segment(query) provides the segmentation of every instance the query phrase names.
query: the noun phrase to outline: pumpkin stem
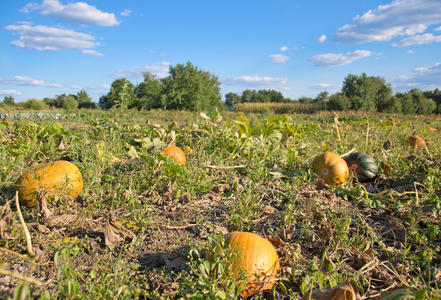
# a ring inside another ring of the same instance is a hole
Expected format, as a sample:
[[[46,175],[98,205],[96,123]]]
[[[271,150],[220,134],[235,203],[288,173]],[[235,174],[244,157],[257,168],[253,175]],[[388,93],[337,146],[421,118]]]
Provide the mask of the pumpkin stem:
[[[31,238],[30,234],[23,217],[21,211],[19,201],[18,191],[17,191],[15,196],[15,200],[18,216],[23,227],[24,233],[25,231],[25,237],[27,245],[27,251],[30,256],[35,256],[35,252],[33,250]]]

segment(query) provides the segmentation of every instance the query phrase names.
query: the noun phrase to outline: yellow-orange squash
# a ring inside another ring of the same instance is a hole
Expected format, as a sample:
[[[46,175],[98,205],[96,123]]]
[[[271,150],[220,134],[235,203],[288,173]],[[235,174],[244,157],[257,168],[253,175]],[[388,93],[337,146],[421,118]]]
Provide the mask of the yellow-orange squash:
[[[186,165],[186,157],[184,152],[178,147],[174,145],[170,145],[163,151],[163,155],[166,156],[172,157],[176,162],[182,165]]]
[[[20,177],[16,183],[16,188],[19,194],[19,199],[21,204],[27,206],[34,206],[38,205],[37,199],[37,195],[40,190],[46,191],[49,195],[54,196],[55,194],[62,195],[66,195],[72,198],[76,197],[81,193],[83,186],[83,179],[80,171],[76,165],[67,161],[56,161],[51,163],[39,166],[29,170]]]
[[[326,152],[319,155],[313,160],[313,169],[316,174],[323,179],[325,183],[330,184],[342,185],[345,182],[349,175],[349,170],[346,162],[338,155],[334,153],[330,152]]]
[[[266,239],[255,234],[247,232],[232,232],[229,237],[229,251],[234,253],[232,265],[235,276],[239,276],[243,271],[247,277],[247,283],[241,294],[244,297],[249,297],[261,290],[268,290],[273,287],[280,267],[278,255],[273,245]]]

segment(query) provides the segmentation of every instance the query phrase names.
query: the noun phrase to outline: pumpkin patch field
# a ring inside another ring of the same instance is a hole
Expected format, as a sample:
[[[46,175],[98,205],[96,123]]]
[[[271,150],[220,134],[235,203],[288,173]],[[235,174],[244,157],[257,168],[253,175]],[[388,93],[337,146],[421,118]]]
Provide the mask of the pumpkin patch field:
[[[198,113],[155,110],[146,112],[113,109],[109,111],[77,110],[64,119],[5,119],[0,122],[0,299],[307,299],[441,299],[441,120],[433,116],[346,113],[288,114],[215,112]]]

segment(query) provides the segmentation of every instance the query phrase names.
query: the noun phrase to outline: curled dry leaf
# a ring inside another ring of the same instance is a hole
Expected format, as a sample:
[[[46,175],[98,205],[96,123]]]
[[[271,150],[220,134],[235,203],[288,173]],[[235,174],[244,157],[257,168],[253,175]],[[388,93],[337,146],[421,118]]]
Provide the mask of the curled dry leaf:
[[[110,214],[109,214],[104,231],[105,241],[106,246],[108,246],[111,250],[115,247],[117,243],[121,242],[127,237],[132,238],[136,237],[134,233],[118,223],[112,219],[112,215]]]
[[[63,214],[65,215],[53,216],[47,219],[46,224],[51,227],[62,227],[67,225],[71,223],[76,219],[76,215],[70,214]]]
[[[361,299],[357,291],[355,291],[351,283],[345,282],[341,283],[334,287],[315,290],[310,294],[306,294],[302,299],[303,300],[309,299],[322,300],[357,300]]]
[[[61,141],[57,148],[59,149],[57,150],[66,150],[67,147],[64,143],[62,139]]]
[[[44,219],[48,219],[52,216],[53,212],[48,208],[48,204],[47,203],[46,198],[43,192],[39,192],[38,197],[39,205],[40,209],[40,213],[43,217]]]
[[[5,232],[6,227],[7,226],[5,225],[12,224],[13,217],[12,219],[12,213],[9,205],[9,201],[1,208],[0,213],[0,238],[3,239],[11,239],[12,237],[6,230]]]

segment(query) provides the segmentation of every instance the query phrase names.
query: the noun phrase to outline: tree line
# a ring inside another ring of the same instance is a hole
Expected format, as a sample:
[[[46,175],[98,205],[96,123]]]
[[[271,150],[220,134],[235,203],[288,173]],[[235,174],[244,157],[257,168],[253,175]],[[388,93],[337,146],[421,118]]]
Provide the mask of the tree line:
[[[242,91],[241,95],[231,92],[226,94],[223,103],[221,98],[220,83],[217,77],[209,72],[201,70],[190,62],[169,67],[169,76],[162,78],[158,78],[150,72],[143,73],[143,81],[135,85],[125,78],[121,78],[114,80],[108,93],[100,97],[98,104],[101,109],[122,108],[145,110],[156,109],[197,111],[228,107],[232,110],[237,103],[295,103],[312,104],[320,110],[341,110],[372,111],[409,114],[420,114],[441,113],[441,93],[439,89],[424,91],[413,89],[407,92],[398,92],[393,94],[391,86],[385,79],[377,76],[369,76],[364,73],[360,75],[348,74],[344,79],[341,91],[331,94],[326,91],[321,92],[314,98],[304,97],[294,100],[284,97],[281,92],[270,89],[253,90],[249,89]],[[53,107],[69,109],[98,107],[84,89],[75,94],[64,94],[58,95],[53,98],[45,98],[41,101],[36,99],[28,99],[23,105],[28,108],[39,109]],[[14,97],[6,96],[2,102],[7,105],[14,105]]]
[[[364,111],[371,111],[408,114],[422,114],[441,113],[441,90],[437,89],[424,91],[417,89],[412,89],[407,92],[398,92],[393,95],[391,85],[382,78],[377,76],[367,76],[364,72],[360,75],[348,74],[345,78],[340,92],[332,94],[326,91],[321,92],[314,98],[306,97],[302,97],[293,102],[318,105],[319,110],[330,110],[343,111],[347,110]],[[233,93],[229,93],[225,95],[225,101],[226,105],[233,106],[238,103],[256,102],[292,102],[290,98],[285,98],[278,92],[267,90],[244,90],[241,95]],[[273,97],[268,97],[268,95],[273,95]]]

